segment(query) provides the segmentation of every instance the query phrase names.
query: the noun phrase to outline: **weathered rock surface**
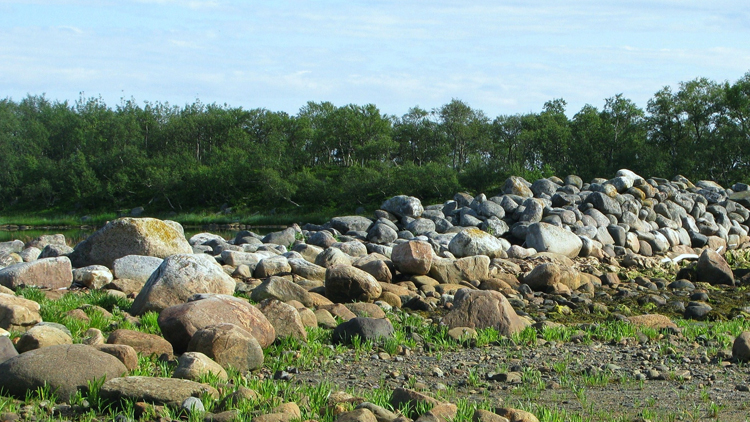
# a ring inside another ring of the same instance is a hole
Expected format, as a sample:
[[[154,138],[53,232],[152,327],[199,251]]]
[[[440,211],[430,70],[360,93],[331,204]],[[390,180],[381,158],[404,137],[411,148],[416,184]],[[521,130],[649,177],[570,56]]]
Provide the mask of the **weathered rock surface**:
[[[479,255],[485,255],[491,258],[501,257],[510,245],[505,243],[499,239],[492,235],[476,228],[469,228],[461,231],[449,242],[449,251],[458,258]]]
[[[175,353],[179,354],[187,350],[188,345],[195,332],[206,327],[223,323],[229,323],[234,324],[250,332],[258,341],[261,347],[268,347],[275,339],[275,330],[268,320],[260,311],[245,300],[226,295],[200,295],[190,302],[168,308],[161,312],[158,319],[159,326],[165,338],[172,344]]]
[[[172,221],[149,218],[134,218],[126,217],[112,221],[77,245],[70,258],[76,268],[92,265],[103,265],[113,269],[115,259],[130,255],[141,255],[165,258],[171,255],[192,253],[192,248],[185,238],[183,228],[177,223]]]
[[[127,255],[113,261],[113,275],[119,279],[129,279],[138,281],[143,283],[147,282],[152,274],[162,263],[164,259],[154,256],[132,255]]]
[[[124,329],[119,329],[112,332],[107,339],[107,344],[122,344],[131,346],[138,352],[146,356],[155,355],[158,357],[164,355],[170,358],[173,354],[173,348],[171,344],[162,337],[157,335],[145,333],[137,331]]]
[[[539,252],[548,252],[555,253],[567,256],[571,258],[578,256],[582,246],[582,241],[577,235],[560,227],[541,222],[529,226],[526,238],[526,244],[528,248],[533,248]]]
[[[186,380],[199,381],[204,375],[213,374],[221,380],[227,380],[228,377],[226,371],[216,362],[204,354],[199,352],[186,352],[181,355],[178,360],[178,365],[173,374],[173,378],[188,379]]]
[[[138,376],[130,376],[119,378],[109,379],[101,386],[100,393],[102,397],[108,400],[117,401],[127,399],[137,402],[141,401],[159,405],[180,405],[187,397],[200,397],[205,393],[215,398],[219,397],[218,391],[209,385],[187,380],[174,378],[161,378]]]
[[[52,390],[57,392],[58,400],[67,401],[72,397],[78,389],[88,387],[88,383],[105,377],[110,380],[120,376],[127,372],[127,368],[116,358],[108,354],[101,352],[90,346],[78,344],[52,346],[34,350],[21,354],[0,364],[0,387],[10,395],[23,399],[29,391],[33,391],[47,384]]]
[[[243,372],[261,367],[264,360],[263,351],[260,345],[253,335],[242,327],[227,322],[202,328],[194,333],[187,348],[188,352],[200,352],[212,359],[222,367],[226,369],[231,367]]]
[[[391,323],[388,319],[376,318],[363,318],[357,317],[349,320],[338,325],[334,330],[332,336],[333,343],[346,343],[350,342],[353,336],[358,336],[363,342],[370,340],[374,342],[387,338],[392,337],[394,333],[394,329]]]
[[[0,269],[0,285],[13,289],[17,289],[24,286],[36,286],[42,288],[58,289],[69,287],[73,280],[73,276],[71,262],[67,257],[56,257],[54,258],[45,258],[30,262],[19,263]]]
[[[382,292],[382,288],[376,279],[368,273],[352,266],[346,266],[342,265],[328,268],[326,274],[325,286],[326,290],[326,295],[331,301],[342,303],[356,301],[372,301],[378,298]]]
[[[36,324],[42,321],[40,313],[40,306],[37,302],[13,295],[4,293],[0,293],[0,328],[8,330],[26,331]]]
[[[391,254],[391,259],[393,263],[400,272],[407,274],[424,275],[428,273],[431,267],[433,259],[433,250],[429,243],[422,241],[410,241],[395,246]]]
[[[173,255],[166,258],[149,279],[134,301],[130,312],[135,315],[140,315],[149,311],[159,312],[166,308],[186,302],[192,295],[202,293],[209,293],[230,295],[234,293],[236,282],[224,272],[220,265],[210,255]]]
[[[460,327],[467,327],[476,329],[491,328],[497,329],[502,335],[509,336],[523,330],[529,323],[517,315],[505,296],[498,292],[477,290],[461,289],[455,294],[454,303],[454,309],[446,315],[442,322],[451,328]]]

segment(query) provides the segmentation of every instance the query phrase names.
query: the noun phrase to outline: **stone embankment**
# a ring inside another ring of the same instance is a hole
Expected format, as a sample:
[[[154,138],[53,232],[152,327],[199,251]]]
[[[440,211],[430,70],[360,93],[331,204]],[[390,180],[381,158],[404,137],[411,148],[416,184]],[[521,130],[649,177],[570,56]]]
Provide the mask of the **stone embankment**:
[[[540,179],[531,183],[517,177],[509,178],[497,196],[459,194],[443,204],[424,206],[417,197],[399,196],[389,199],[371,216],[340,216],[323,225],[294,226],[262,237],[246,230],[229,240],[207,232],[186,239],[180,224],[148,218],[122,218],[111,222],[72,249],[63,236],[43,236],[27,244],[17,241],[0,243],[0,327],[6,330],[0,340],[0,389],[19,398],[47,383],[64,402],[91,381],[106,377],[100,395],[112,400],[128,399],[162,405],[179,405],[192,396],[219,394],[213,387],[196,381],[209,372],[225,377],[227,367],[251,372],[264,365],[264,349],[285,336],[307,341],[306,326],[331,328],[334,341],[348,343],[353,336],[376,341],[393,336],[393,327],[383,312],[398,308],[434,313],[435,320],[461,333],[491,327],[508,337],[532,325],[539,328],[551,315],[587,314],[628,320],[628,302],[667,314],[697,319],[710,317],[713,310],[703,287],[744,284],[743,274],[733,272],[723,256],[726,252],[750,247],[750,186],[739,183],[727,189],[709,181],[646,179],[623,169],[612,180],[596,179],[586,184],[578,177]],[[118,297],[134,299],[128,313],[133,320],[149,312],[157,313],[162,336],[121,329],[106,334],[93,329],[76,345],[66,327],[42,321],[39,304],[13,294],[28,285],[46,289],[100,289]],[[395,409],[402,402],[420,402],[429,409],[416,420],[443,420],[456,414],[456,405],[439,402],[408,389],[395,389],[391,401]],[[127,375],[136,367],[139,353],[180,360],[173,379]],[[370,403],[339,420],[408,420]],[[496,412],[476,412],[475,420],[537,420],[524,412],[507,409]],[[632,323],[677,330],[666,315],[649,315],[642,317],[631,316]],[[674,280],[643,276],[625,279],[628,269],[678,271]],[[750,333],[737,337],[735,359],[748,360]],[[300,413],[293,402],[284,412]]]

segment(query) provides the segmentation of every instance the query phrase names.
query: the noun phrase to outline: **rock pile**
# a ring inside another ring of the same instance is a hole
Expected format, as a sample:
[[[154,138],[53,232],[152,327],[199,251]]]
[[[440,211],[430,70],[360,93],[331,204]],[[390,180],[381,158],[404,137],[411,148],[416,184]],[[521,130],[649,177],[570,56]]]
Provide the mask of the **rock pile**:
[[[630,297],[630,292],[685,292],[691,300],[683,310],[686,317],[703,318],[711,309],[704,296],[692,294],[698,283],[733,285],[736,279],[721,253],[750,246],[750,187],[738,183],[729,190],[709,181],[646,179],[623,169],[612,180],[596,179],[587,184],[575,176],[528,181],[511,176],[497,196],[459,194],[443,204],[423,206],[417,197],[398,196],[385,201],[372,217],[339,216],[320,226],[308,224],[261,236],[245,230],[228,240],[206,232],[186,239],[180,224],[153,219],[123,218],[112,222],[67,253],[63,237],[40,238],[26,245],[18,241],[0,243],[0,328],[26,332],[15,346],[3,345],[0,387],[20,398],[46,378],[67,398],[88,382],[106,376],[101,396],[178,405],[192,395],[216,395],[216,390],[194,381],[209,372],[225,378],[227,368],[251,371],[263,365],[263,349],[285,336],[307,341],[307,326],[334,328],[333,341],[347,343],[355,335],[378,342],[393,336],[393,328],[382,311],[400,307],[423,311],[444,307],[449,311],[441,321],[459,335],[490,326],[509,336],[534,323],[529,312],[542,319],[547,312],[608,312],[605,305],[593,299],[617,296]],[[129,311],[133,318],[155,311],[164,337],[117,329],[106,337],[94,331],[83,341],[88,345],[74,345],[64,328],[42,323],[37,303],[11,294],[25,285],[58,290],[73,286],[135,299]],[[620,265],[654,265],[653,257],[697,259],[697,264],[682,269],[673,283],[655,279],[620,280],[616,273]],[[137,363],[137,354],[181,359],[173,381],[127,376]],[[449,416],[456,410],[443,403],[434,403],[431,412]],[[668,294],[643,296],[655,306],[666,306]],[[399,391],[393,400],[415,400],[410,393]],[[737,345],[736,354],[747,360],[747,346]],[[254,305],[234,293],[242,293],[259,304]],[[647,318],[647,324],[662,321],[658,315]],[[373,414],[372,408],[361,408],[357,414]],[[483,420],[504,420],[488,414]]]

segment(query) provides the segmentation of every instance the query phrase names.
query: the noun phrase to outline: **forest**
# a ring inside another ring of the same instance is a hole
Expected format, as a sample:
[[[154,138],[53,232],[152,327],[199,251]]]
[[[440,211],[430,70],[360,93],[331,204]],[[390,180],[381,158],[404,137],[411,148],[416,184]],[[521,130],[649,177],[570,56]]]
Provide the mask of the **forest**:
[[[351,213],[359,206],[374,208],[386,198],[398,194],[415,195],[427,203],[444,201],[460,191],[494,195],[507,177],[515,174],[532,181],[543,176],[577,174],[587,181],[595,177],[610,178],[619,168],[628,168],[642,175],[670,178],[679,174],[692,180],[711,179],[729,187],[734,182],[750,182],[750,71],[734,83],[699,78],[657,91],[643,109],[621,94],[605,99],[601,108],[587,104],[569,118],[564,99],[551,99],[539,112],[491,117],[457,98],[433,110],[414,107],[401,117],[384,114],[374,105],[335,105],[329,102],[308,102],[296,114],[196,102],[181,106],[124,99],[110,107],[100,98],[81,98],[73,103],[29,95],[17,102],[10,98],[0,100],[0,211],[51,210],[80,213],[144,206],[149,211],[217,210],[222,206],[240,210],[328,210]]]

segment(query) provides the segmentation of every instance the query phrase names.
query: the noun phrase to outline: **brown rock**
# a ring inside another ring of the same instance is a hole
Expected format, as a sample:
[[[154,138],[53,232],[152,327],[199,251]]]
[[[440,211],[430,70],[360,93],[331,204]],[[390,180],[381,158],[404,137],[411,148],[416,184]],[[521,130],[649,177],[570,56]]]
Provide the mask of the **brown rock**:
[[[402,273],[407,274],[426,275],[430,270],[434,256],[432,248],[429,243],[422,241],[410,241],[395,246],[391,254],[391,259],[396,268]]]
[[[358,317],[379,318],[385,318],[386,316],[384,311],[377,305],[372,303],[367,303],[358,302],[354,303],[344,304],[350,311]]]
[[[341,304],[332,304],[334,305],[321,306],[317,309],[322,310],[320,309],[330,312],[331,315],[342,319],[343,321],[347,321],[351,319],[356,317],[356,315],[348,309],[345,305]]]
[[[276,334],[276,338],[292,337],[307,342],[307,332],[298,311],[292,306],[286,303],[273,299],[267,299],[258,304],[258,309],[263,313],[274,328]]]
[[[136,401],[141,401],[158,404],[180,405],[187,397],[201,397],[204,393],[217,399],[219,395],[217,390],[209,385],[187,380],[172,378],[162,378],[138,376],[127,377],[110,379],[103,384],[100,390],[101,396],[108,400],[117,401],[126,399]]]
[[[131,346],[124,344],[100,344],[93,347],[100,351],[106,353],[115,357],[124,364],[128,371],[131,371],[137,368],[138,364],[138,358],[136,350]]]
[[[529,325],[527,321],[519,317],[506,298],[500,292],[462,289],[456,293],[453,304],[453,310],[446,315],[442,322],[451,328],[460,327],[468,327],[478,329],[493,327],[498,330],[502,335],[509,336],[522,330]]]
[[[431,408],[441,403],[434,398],[410,389],[398,387],[393,391],[389,404],[395,409],[401,409],[405,407],[408,409],[407,415],[414,417],[413,413],[416,407],[421,404]]]
[[[710,249],[706,249],[700,256],[696,268],[698,281],[707,282],[713,285],[719,284],[734,285],[734,277],[730,267],[721,255]]]
[[[251,333],[236,325],[227,323],[223,323],[198,330],[192,337],[188,346],[188,352],[200,352],[212,359],[224,368],[232,367],[242,372],[259,368],[263,365],[264,357],[262,348]]]
[[[379,299],[384,302],[395,308],[402,308],[402,301],[400,296],[388,291],[384,291]]]
[[[532,414],[528,412],[522,410],[511,408],[502,408],[500,409],[496,409],[496,413],[502,416],[507,418],[511,422],[539,422],[538,418],[537,418]]]
[[[200,329],[222,323],[231,323],[239,326],[249,331],[262,347],[268,347],[275,339],[275,330],[262,312],[244,300],[236,297],[225,295],[202,295],[196,300],[168,308],[161,312],[158,319],[159,326],[164,336],[173,346],[175,353],[179,354],[185,351],[194,333]]]
[[[523,282],[527,284],[533,289],[539,291],[544,291],[549,287],[559,283],[564,285],[573,290],[579,288],[582,282],[580,274],[574,268],[560,265],[553,263],[545,263],[537,266],[523,278]]]
[[[659,330],[660,329],[670,328],[677,329],[678,327],[675,323],[670,320],[667,316],[658,314],[643,314],[645,315],[634,316],[628,317],[628,321],[633,325],[640,327],[645,327]]]
[[[10,294],[0,293],[0,328],[8,330],[26,331],[36,324],[42,321],[40,313],[40,306],[37,302]]]
[[[313,312],[316,317],[317,325],[327,329],[334,329],[338,324],[334,317],[332,316],[330,312],[324,309],[319,309]]]
[[[33,350],[58,345],[72,344],[72,338],[65,331],[50,325],[36,325],[23,334],[19,339],[16,347],[19,353],[24,353]]]
[[[750,361],[750,331],[744,331],[736,338],[733,344],[732,351],[732,356],[737,360],[745,362]]]
[[[336,422],[378,422],[378,421],[374,414],[370,410],[362,408],[363,409],[355,409],[355,410],[339,414],[337,418],[336,417]]]
[[[326,272],[326,279],[325,283],[326,295],[331,301],[341,303],[357,301],[368,302],[375,300],[381,295],[382,289],[380,285],[372,275],[352,266],[334,266],[328,268]]]
[[[173,378],[178,378],[196,381],[200,380],[204,376],[210,374],[217,376],[219,380],[226,381],[228,378],[226,371],[216,362],[204,354],[199,352],[186,352],[181,355],[178,360],[178,365],[173,374]]]
[[[482,280],[488,278],[489,274],[489,265],[491,261],[489,257],[485,255],[477,255],[454,260],[447,258],[435,258],[430,269],[429,275],[442,284],[458,283],[463,280],[464,281]]]
[[[450,403],[441,403],[434,407],[430,410],[425,413],[420,419],[426,416],[430,420],[435,420],[441,422],[450,422],[454,421],[457,415],[457,405]]]
[[[377,280],[380,282],[389,283],[392,281],[393,268],[393,263],[384,256],[376,254],[369,254],[354,261],[353,266],[362,270],[372,275]]]
[[[107,344],[122,344],[131,346],[138,352],[146,356],[155,355],[160,356],[165,354],[170,357],[174,354],[172,345],[166,340],[160,336],[127,329],[119,329],[112,332],[107,339]]]

